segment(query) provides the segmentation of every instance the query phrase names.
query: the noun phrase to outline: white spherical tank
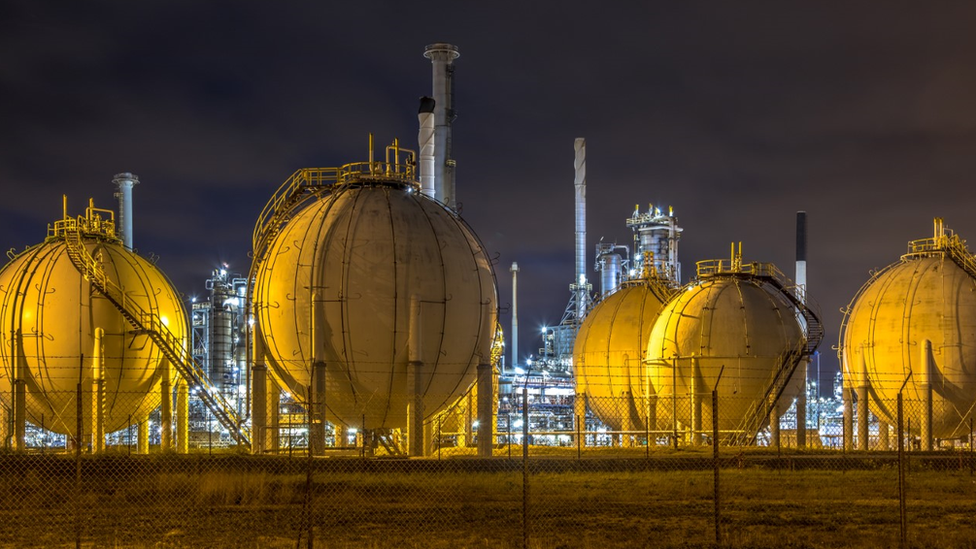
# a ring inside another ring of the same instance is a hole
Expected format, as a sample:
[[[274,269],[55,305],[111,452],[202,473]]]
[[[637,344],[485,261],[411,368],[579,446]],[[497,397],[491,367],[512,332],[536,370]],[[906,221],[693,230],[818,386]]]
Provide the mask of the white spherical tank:
[[[177,293],[165,277],[154,265],[124,247],[115,235],[112,223],[98,218],[90,208],[88,217],[68,218],[56,224],[46,241],[19,254],[0,271],[0,320],[2,324],[0,356],[4,371],[0,384],[3,399],[10,399],[14,380],[23,379],[26,389],[26,421],[61,434],[74,435],[77,430],[77,387],[82,382],[84,403],[82,416],[85,432],[91,432],[91,390],[94,373],[96,330],[102,329],[101,354],[104,358],[102,376],[104,391],[103,425],[105,432],[113,432],[144,420],[160,402],[159,388],[163,374],[170,371],[159,349],[146,334],[135,331],[118,309],[92,286],[70,260],[63,230],[65,223],[78,226],[82,244],[110,281],[125,289],[128,297],[146,311],[158,315],[176,337],[183,339],[187,333],[186,315]]]
[[[919,434],[927,386],[931,386],[932,436],[936,438],[960,437],[969,434],[968,422],[976,402],[976,262],[958,237],[946,234],[937,219],[935,238],[915,241],[909,243],[909,253],[877,274],[863,286],[848,309],[841,335],[840,350],[846,388],[869,386],[871,412],[892,425],[896,424],[896,398],[902,387],[906,418],[912,418],[911,432]]]
[[[401,180],[376,178],[347,180],[293,214],[269,245],[256,270],[255,307],[273,378],[303,404],[308,403],[315,354],[326,366],[325,404],[329,420],[370,429],[407,427],[407,405],[417,394],[407,387],[412,300],[418,302],[413,330],[419,330],[419,391],[427,419],[455,401],[476,380],[477,364],[488,364],[496,318],[496,289],[491,263],[475,234],[455,213],[417,191],[415,185]]]
[[[711,390],[717,388],[719,399],[719,430],[742,429],[751,410],[759,409],[772,373],[796,356],[804,342],[803,333],[792,304],[777,287],[767,283],[757,274],[775,267],[755,263],[718,269],[711,274],[702,276],[702,261],[699,265],[699,279],[683,288],[664,306],[651,331],[646,356],[651,389],[657,398],[656,417],[658,429],[667,429],[673,427],[672,418],[677,416],[677,423],[685,428],[692,427],[696,399],[701,408],[700,428],[712,428]],[[793,395],[788,390],[779,401],[788,403]]]
[[[648,408],[647,373],[642,360],[647,347],[649,334],[655,320],[672,291],[664,285],[645,280],[626,283],[598,303],[586,316],[575,339],[573,355],[573,366],[577,384],[577,392],[586,394],[588,407],[603,422],[615,430],[644,430]]]

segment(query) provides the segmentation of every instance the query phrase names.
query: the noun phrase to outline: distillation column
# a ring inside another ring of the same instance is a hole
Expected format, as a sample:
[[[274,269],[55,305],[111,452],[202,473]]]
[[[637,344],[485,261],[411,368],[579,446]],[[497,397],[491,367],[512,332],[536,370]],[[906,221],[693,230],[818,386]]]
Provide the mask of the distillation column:
[[[588,296],[586,286],[586,163],[585,138],[576,138],[574,142],[575,156],[574,160],[575,178],[574,182],[575,192],[575,236],[576,276],[574,282],[577,291],[576,302],[577,307],[575,323],[580,324],[586,313],[587,301]]]

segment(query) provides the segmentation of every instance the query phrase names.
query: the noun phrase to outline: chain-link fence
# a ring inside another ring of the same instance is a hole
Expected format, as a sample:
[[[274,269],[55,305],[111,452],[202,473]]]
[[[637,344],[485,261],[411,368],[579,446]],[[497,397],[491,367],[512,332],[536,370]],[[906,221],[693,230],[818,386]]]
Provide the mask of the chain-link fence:
[[[742,430],[744,412],[776,415],[775,408],[756,408],[738,397],[707,392],[659,400],[622,397],[586,401],[558,392],[545,400],[516,389],[498,399],[491,457],[478,457],[477,398],[466,397],[425,423],[425,457],[405,457],[401,432],[327,424],[323,455],[309,455],[309,414],[298,405],[283,399],[272,426],[276,441],[265,455],[250,454],[191,397],[185,406],[178,399],[138,419],[104,410],[101,421],[92,421],[91,400],[63,395],[65,410],[60,419],[28,415],[20,449],[14,445],[19,435],[14,420],[5,422],[6,451],[0,457],[0,547],[521,547],[971,547],[976,535],[976,467],[971,429],[946,439],[928,416],[926,403],[916,400],[879,404],[862,420],[855,400],[847,417],[838,402],[827,418],[808,413],[801,434],[790,408],[752,434]],[[113,396],[120,410],[125,407],[126,394]],[[858,449],[867,435],[868,450]]]

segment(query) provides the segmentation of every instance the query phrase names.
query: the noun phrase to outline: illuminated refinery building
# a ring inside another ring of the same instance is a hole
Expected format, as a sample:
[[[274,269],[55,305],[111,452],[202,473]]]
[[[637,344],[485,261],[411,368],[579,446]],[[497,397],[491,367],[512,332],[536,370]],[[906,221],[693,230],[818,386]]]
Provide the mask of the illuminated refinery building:
[[[202,365],[216,389],[237,412],[239,416],[245,415],[246,367],[246,339],[247,323],[245,311],[245,303],[247,292],[247,279],[236,274],[227,273],[226,264],[223,268],[214,270],[210,279],[206,280],[205,288],[210,292],[209,298],[199,301],[194,298],[191,304],[191,347],[194,360]],[[195,391],[191,390],[191,432],[207,432],[210,421],[201,402],[195,398]]]

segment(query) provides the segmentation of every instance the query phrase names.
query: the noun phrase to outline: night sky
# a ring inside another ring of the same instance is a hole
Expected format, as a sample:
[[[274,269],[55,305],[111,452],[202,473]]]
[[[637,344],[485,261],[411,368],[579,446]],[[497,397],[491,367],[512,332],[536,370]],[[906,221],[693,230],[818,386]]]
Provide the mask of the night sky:
[[[795,211],[809,212],[809,294],[821,307],[828,334],[821,348],[823,372],[834,369],[841,312],[873,270],[898,260],[908,240],[932,236],[932,218],[939,215],[964,238],[976,238],[976,32],[976,4],[941,2],[901,6],[880,2],[663,2],[644,2],[637,9],[622,2],[512,2],[411,4],[376,2],[45,2],[9,0],[0,5],[0,240],[3,250],[39,243],[61,212],[61,194],[68,194],[71,213],[81,213],[89,196],[101,207],[115,208],[113,174],[131,170],[143,181],[135,190],[135,246],[142,255],[159,255],[158,264],[186,295],[204,295],[204,281],[221,263],[246,274],[253,222],[275,189],[296,169],[366,161],[368,132],[383,146],[395,138],[416,149],[418,97],[431,94],[431,63],[422,56],[425,44],[444,41],[458,45],[454,139],[458,200],[467,219],[496,261],[503,326],[510,328],[511,261],[521,265],[519,305],[522,355],[537,351],[539,326],[558,322],[567,303],[574,270],[573,139],[587,138],[588,265],[599,238],[630,245],[632,236],[625,223],[637,204],[673,205],[684,232],[679,246],[685,282],[699,260],[727,257],[730,241],[743,241],[744,259],[772,262],[793,277]]]

